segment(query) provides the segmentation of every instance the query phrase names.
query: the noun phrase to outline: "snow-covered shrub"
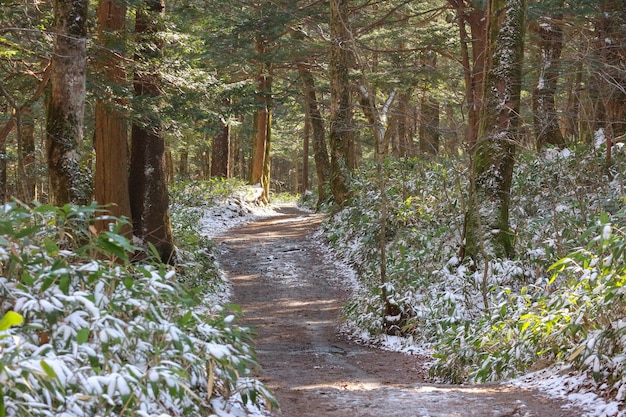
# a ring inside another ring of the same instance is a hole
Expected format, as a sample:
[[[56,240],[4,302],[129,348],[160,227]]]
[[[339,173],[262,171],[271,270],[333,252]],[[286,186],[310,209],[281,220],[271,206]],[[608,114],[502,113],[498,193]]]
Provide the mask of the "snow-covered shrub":
[[[626,399],[626,237],[625,233],[626,211],[622,210],[612,217],[604,213],[597,223],[588,230],[586,234],[590,242],[586,247],[575,252],[560,260],[552,266],[551,291],[533,310],[534,315],[542,317],[561,310],[563,319],[563,338],[567,339],[566,344],[569,348],[565,359],[589,371],[599,384],[615,394],[619,401]],[[542,309],[537,313],[537,306]]]
[[[427,325],[426,321],[431,321],[430,307],[426,300],[440,289],[431,272],[449,262],[452,253],[457,251],[460,244],[463,217],[461,207],[464,201],[465,169],[463,165],[450,161],[433,161],[424,159],[388,160],[385,167],[386,180],[385,199],[382,198],[375,170],[366,170],[355,176],[351,199],[348,207],[334,215],[325,225],[325,236],[341,257],[356,267],[362,287],[361,293],[347,307],[348,325],[359,335],[366,329],[372,337],[379,334],[385,325],[389,325],[391,317],[385,317],[385,305],[381,302],[380,259],[379,251],[381,224],[381,204],[386,204],[387,216],[385,239],[387,252],[386,266],[387,280],[385,287],[389,302],[400,310],[400,314],[393,332],[408,335],[427,341],[434,335],[434,325]]]
[[[12,203],[3,206],[0,215],[0,313],[13,312],[23,317],[23,323],[0,332],[0,412],[10,416],[164,416],[210,415],[216,407],[226,407],[229,398],[258,401],[262,398],[272,403],[273,399],[262,385],[248,377],[255,361],[243,330],[232,324],[233,315],[223,312],[212,312],[202,305],[203,300],[178,283],[176,269],[155,262],[131,263],[129,255],[139,250],[113,227],[107,232],[96,234],[92,225],[99,211],[95,206],[81,207],[68,205],[58,208],[44,205],[31,208]]]
[[[567,360],[578,339],[565,333],[572,331],[570,306],[571,300],[557,296],[561,290],[569,292],[575,283],[558,281],[560,285],[550,284],[552,264],[577,248],[584,247],[590,234],[589,223],[598,222],[605,210],[615,214],[623,201],[623,176],[624,152],[618,148],[615,154],[615,165],[610,167],[611,178],[607,178],[607,170],[602,156],[583,151],[578,153],[566,149],[561,151],[549,150],[540,157],[522,155],[515,173],[511,207],[512,211],[511,220],[517,236],[517,254],[514,260],[489,262],[486,273],[484,264],[470,275],[484,274],[487,279],[486,292],[487,309],[482,308],[465,320],[444,320],[434,347],[439,361],[431,370],[431,374],[449,381],[490,381],[512,376],[559,361]],[[510,270],[499,279],[493,275],[506,264]],[[589,309],[586,320],[595,321],[597,316]],[[462,264],[456,272],[464,271]]]
[[[438,360],[430,372],[437,378],[456,382],[497,380],[574,357],[581,358],[594,357],[588,361],[614,376],[620,359],[610,358],[614,365],[578,346],[586,340],[574,324],[580,316],[569,310],[575,303],[567,297],[581,298],[571,292],[577,280],[557,279],[552,283],[550,266],[577,248],[586,246],[589,235],[588,224],[598,222],[601,213],[608,212],[614,227],[623,202],[625,155],[623,150],[615,147],[612,166],[606,167],[604,156],[585,149],[563,150],[550,149],[540,155],[520,153],[515,169],[511,198],[511,225],[515,235],[515,258],[510,260],[495,259],[472,261],[459,259],[467,185],[467,168],[460,162],[413,160],[393,161],[384,166],[387,175],[384,200],[374,170],[366,170],[356,174],[356,185],[349,206],[330,218],[325,228],[327,238],[339,254],[356,266],[363,289],[348,306],[347,323],[356,336],[374,337],[386,331],[384,306],[380,296],[380,243],[381,204],[385,203],[388,213],[385,238],[387,257],[387,292],[406,316],[401,327],[402,334],[432,347]],[[595,304],[607,308],[598,299],[588,305],[582,320],[596,324],[605,322]],[[592,344],[606,350],[606,344],[598,344],[600,339],[619,333],[622,325],[616,315],[606,334]],[[594,287],[595,297],[607,294]]]

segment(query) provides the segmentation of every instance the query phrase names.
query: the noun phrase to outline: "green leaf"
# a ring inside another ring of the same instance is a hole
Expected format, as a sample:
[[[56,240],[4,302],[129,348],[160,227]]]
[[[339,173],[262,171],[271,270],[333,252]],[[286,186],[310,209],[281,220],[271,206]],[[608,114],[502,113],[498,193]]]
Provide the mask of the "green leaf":
[[[19,239],[33,234],[40,229],[41,229],[41,225],[39,225],[31,227],[22,229],[15,234],[15,238]]]
[[[127,289],[131,289],[135,281],[133,277],[129,276],[126,276],[123,281],[124,284]]]
[[[98,242],[103,249],[105,253],[109,253],[123,260],[127,260],[127,255],[125,250],[121,248],[112,242],[108,241],[106,237],[102,237],[104,238],[98,239]]]
[[[49,276],[43,280],[43,283],[41,288],[41,292],[45,292],[54,282],[55,281],[55,277],[53,276]]]
[[[608,213],[606,212],[602,212],[600,215],[600,220],[601,224],[607,224],[610,222],[610,218]]]
[[[58,284],[60,289],[65,295],[69,294],[70,278],[71,277],[67,274],[60,276],[59,284]]]
[[[48,377],[52,379],[56,379],[57,377],[57,375],[53,368],[49,365],[43,360],[41,360],[40,363],[41,366],[44,371]]]
[[[192,314],[191,310],[189,310],[178,320],[178,324],[183,327],[187,325],[188,324],[192,316]]]
[[[79,345],[81,345],[86,342],[88,341],[89,335],[89,328],[83,328],[77,331],[76,340]]]
[[[22,315],[13,311],[8,311],[0,320],[0,331],[8,330],[10,328],[22,324],[24,320]]]
[[[22,274],[22,281],[25,285],[29,287],[33,285],[35,281],[35,280],[30,273],[26,270],[24,270]]]
[[[44,241],[44,246],[48,255],[52,256],[56,256],[58,254],[59,250],[58,246],[56,242],[48,238],[47,237]]]

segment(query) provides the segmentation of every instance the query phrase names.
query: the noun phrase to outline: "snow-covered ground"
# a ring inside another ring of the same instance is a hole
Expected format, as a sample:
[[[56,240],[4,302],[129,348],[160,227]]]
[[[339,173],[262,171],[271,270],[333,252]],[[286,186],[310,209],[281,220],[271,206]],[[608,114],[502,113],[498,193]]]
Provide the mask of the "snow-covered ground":
[[[569,368],[551,367],[522,376],[503,383],[516,387],[534,389],[556,399],[560,399],[572,405],[587,410],[587,413],[579,417],[626,417],[626,411],[620,409],[621,403],[616,401],[608,401],[598,395],[594,391],[595,385],[591,377]],[[204,234],[210,237],[221,235],[231,228],[268,216],[275,216],[279,214],[271,208],[259,207],[242,199],[237,198],[224,201],[221,205],[207,209],[204,217],[201,222]],[[408,339],[395,336],[384,335],[373,339],[364,331],[359,334],[358,329],[345,329],[346,334],[362,343],[378,347],[383,349],[403,352],[410,354],[430,355],[430,351]],[[353,291],[357,293],[360,286],[354,270],[346,263],[339,260],[335,260],[336,267],[342,272],[338,278]],[[233,410],[232,414],[220,414],[219,417],[240,417],[243,410]],[[264,415],[262,410],[251,410],[247,411],[254,417],[260,417]],[[320,233],[315,237],[321,245],[325,245],[322,241],[322,237]],[[330,260],[335,257],[330,249],[326,248]]]

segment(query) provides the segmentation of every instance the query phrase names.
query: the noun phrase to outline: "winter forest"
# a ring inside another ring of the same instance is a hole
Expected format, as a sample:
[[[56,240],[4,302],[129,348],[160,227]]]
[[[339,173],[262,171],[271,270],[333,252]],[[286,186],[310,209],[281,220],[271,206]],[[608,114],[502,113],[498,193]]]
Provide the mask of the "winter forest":
[[[220,416],[504,416],[500,414],[408,410],[411,399],[385,404],[399,392],[383,384],[368,388],[378,414],[365,413],[356,378],[332,372],[356,366],[349,359],[362,354],[363,362],[384,361],[388,379],[405,391],[418,383],[440,391],[507,383],[556,396],[574,409],[514,409],[509,416],[626,416],[626,149],[626,0],[2,0],[0,14],[0,416]],[[307,367],[344,382],[295,412],[286,401],[264,342],[292,331],[268,325],[278,320],[293,320],[295,339],[327,325],[332,344],[289,349],[281,357]],[[333,310],[333,319],[306,318],[310,311],[287,309],[312,304],[318,314]],[[410,363],[412,371],[392,376],[395,362]],[[341,390],[358,397],[349,413]],[[289,299],[306,286],[310,299]],[[572,394],[588,401],[572,405]]]

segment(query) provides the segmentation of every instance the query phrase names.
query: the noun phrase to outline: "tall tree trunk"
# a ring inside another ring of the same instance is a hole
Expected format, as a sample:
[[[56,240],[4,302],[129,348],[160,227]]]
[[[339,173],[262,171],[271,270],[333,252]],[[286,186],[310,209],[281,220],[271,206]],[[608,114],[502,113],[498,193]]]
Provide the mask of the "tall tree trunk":
[[[306,195],[309,188],[309,152],[311,132],[311,121],[308,112],[305,112],[305,119],[303,136],[302,159],[302,179],[300,187],[296,187],[296,192]],[[297,161],[296,166],[297,168]]]
[[[488,259],[510,257],[513,253],[513,234],[509,226],[509,210],[510,192],[514,162],[515,145],[519,138],[520,115],[519,117],[526,4],[524,0],[488,0],[488,70],[484,96],[487,100],[483,108],[478,140],[472,156],[471,188],[465,222],[465,255],[477,261],[480,256]]]
[[[185,181],[189,179],[189,153],[187,149],[182,149],[179,156],[178,171],[178,180]]]
[[[37,173],[35,149],[35,125],[31,107],[42,96],[46,90],[51,73],[51,65],[47,65],[44,70],[42,78],[37,88],[31,97],[20,106],[4,87],[0,83],[0,95],[4,96],[8,103],[13,109],[13,113],[6,124],[0,131],[0,147],[5,146],[7,137],[17,124],[17,129],[16,136],[18,148],[18,183],[17,198],[24,202],[30,202],[37,199]]]
[[[96,156],[95,183],[95,198],[98,204],[105,205],[113,216],[131,218],[130,198],[128,184],[129,154],[128,146],[127,117],[120,109],[124,103],[120,98],[112,97],[100,98],[96,101],[95,118],[94,145]],[[123,65],[123,57],[125,53],[124,40],[126,25],[126,4],[117,0],[99,0],[97,14],[99,43],[102,48],[99,51],[100,59],[97,63],[99,70],[103,75],[106,82],[122,87],[127,83],[126,71]],[[132,236],[132,227],[129,225],[121,231],[128,236]],[[96,227],[100,230],[107,228],[108,222],[98,222]]]
[[[404,157],[411,157],[416,156],[414,140],[414,131],[413,127],[416,123],[415,112],[413,107],[410,102],[411,92],[401,92],[398,97],[398,115],[397,132],[400,149],[400,155]]]
[[[440,104],[431,91],[426,90],[423,94],[420,105],[421,109],[420,125],[419,126],[420,151],[424,154],[431,156],[435,156],[439,154],[440,136]],[[428,52],[422,55],[422,64],[433,71],[436,71],[437,63],[437,54],[433,52]]]
[[[331,167],[325,137],[325,130],[321,113],[319,109],[313,76],[305,66],[299,66],[299,72],[303,86],[303,90],[305,98],[305,111],[311,124],[313,139],[313,146],[314,158],[316,166],[316,172],[318,180],[318,199],[317,206],[319,207],[329,199],[329,182],[331,175]]]
[[[350,43],[350,35],[347,27],[348,21],[348,0],[330,0],[330,28],[331,46],[329,68],[329,73],[331,90],[330,121],[330,131],[329,135],[331,152],[330,159],[331,172],[329,180],[330,187],[336,204],[343,205],[349,196],[349,187],[348,183],[350,175],[349,151],[352,132],[352,119],[350,91],[348,73],[349,52],[346,46]]]
[[[213,139],[211,149],[211,158],[212,162],[211,169],[211,176],[216,177],[229,178],[231,175],[230,163],[231,135],[231,128],[229,122],[223,121],[220,131]]]
[[[165,160],[165,145],[163,131],[158,114],[151,114],[132,125],[130,171],[129,184],[134,231],[137,236],[155,246],[162,261],[173,262],[174,250],[170,220],[168,210],[169,199],[168,195]],[[140,49],[137,58],[142,58],[147,61],[161,56],[163,44],[155,36],[159,29],[165,6],[163,0],[144,0],[143,6],[138,9],[136,14],[135,31],[138,36]],[[135,73],[134,81],[135,95],[157,102],[161,96],[160,79],[157,70],[153,68],[148,68],[143,71]]]
[[[392,92],[380,110],[378,108],[375,102],[375,97],[364,84],[358,87],[361,95],[361,104],[364,114],[371,126],[375,143],[376,153],[384,159],[388,152],[389,146],[389,131],[387,121],[387,116],[396,96],[396,91]]]
[[[18,156],[19,186],[18,198],[24,202],[31,202],[35,199],[36,177],[36,163],[35,128],[35,124],[32,112],[29,107],[22,111],[21,119],[21,127],[18,140],[19,154]]]
[[[599,97],[599,105],[602,109],[603,121],[599,127],[603,127],[606,140],[606,161],[607,167],[611,164],[612,156],[612,146],[615,139],[626,134],[626,35],[623,30],[626,25],[626,0],[603,0],[598,2],[598,17],[595,23],[598,63],[597,70],[593,73]]]
[[[9,200],[8,195],[7,172],[7,165],[8,157],[6,149],[6,143],[2,143],[0,146],[0,203],[4,204]]]
[[[576,142],[580,139],[579,116],[580,108],[580,93],[582,81],[582,59],[576,65],[574,73],[570,74],[566,77],[567,83],[567,99],[564,110],[565,116],[565,140],[568,140]]]
[[[86,89],[86,45],[88,0],[54,0],[55,20],[55,32],[50,81],[51,87],[47,110],[46,135],[49,177],[50,183],[50,200],[53,204],[62,205],[67,203],[86,204],[90,203],[92,198],[91,177],[81,165],[80,149],[83,139],[83,125]]]
[[[560,128],[556,107],[555,98],[560,66],[560,60],[563,43],[562,13],[557,13],[552,16],[540,18],[532,27],[538,36],[540,55],[540,70],[538,82],[533,94],[533,105],[534,127],[538,150],[547,145],[563,146],[565,141]],[[554,6],[558,10],[562,8],[563,0]]]
[[[461,55],[464,71],[466,94],[466,101],[468,109],[468,126],[466,132],[466,146],[471,150],[477,142],[480,123],[480,116],[483,105],[485,63],[487,55],[486,51],[487,39],[485,2],[479,1],[457,0],[447,0],[456,11],[461,43]],[[469,24],[470,33],[466,32]]]
[[[438,155],[440,142],[440,108],[439,103],[431,94],[427,93],[422,97],[421,104],[421,115],[419,128],[420,150],[423,153],[427,155],[434,156]]]
[[[407,157],[410,153],[409,147],[408,126],[408,95],[405,93],[400,93],[397,102],[397,112],[396,133],[399,151],[398,152],[398,157]]]
[[[251,173],[250,184],[261,184],[263,173],[267,130],[267,126],[269,122],[269,108],[268,95],[270,79],[269,70],[269,64],[262,62],[260,66],[259,73],[257,77],[257,110],[255,114],[254,123],[255,132],[251,165]],[[256,51],[259,59],[263,60],[266,52],[264,42],[262,39],[256,41]]]
[[[269,103],[269,97],[268,99],[268,111],[266,129],[265,151],[263,167],[263,173],[261,182],[263,190],[263,193],[261,199],[264,204],[269,204],[270,202],[271,169],[271,150],[272,128],[272,118],[271,103]],[[271,89],[271,82],[269,85]]]

